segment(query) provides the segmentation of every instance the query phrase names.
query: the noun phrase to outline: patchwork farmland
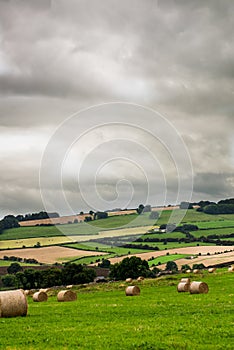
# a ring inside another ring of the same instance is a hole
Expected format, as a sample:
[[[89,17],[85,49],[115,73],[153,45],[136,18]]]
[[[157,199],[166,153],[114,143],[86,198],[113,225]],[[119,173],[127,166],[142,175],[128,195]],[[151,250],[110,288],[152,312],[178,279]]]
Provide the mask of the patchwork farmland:
[[[199,262],[207,266],[234,261],[233,245],[234,227],[234,220],[233,215],[210,215],[198,212],[194,209],[186,211],[176,208],[165,208],[154,208],[161,211],[158,220],[149,219],[149,213],[138,215],[132,211],[114,212],[106,219],[95,220],[88,223],[80,222],[67,224],[68,217],[62,218],[55,218],[60,220],[60,226],[38,226],[44,223],[44,220],[34,220],[33,224],[37,226],[26,226],[5,230],[0,237],[0,258],[12,255],[22,258],[33,257],[41,263],[60,263],[68,261],[74,261],[87,264],[97,264],[102,258],[109,259],[111,263],[119,262],[126,256],[137,256],[150,261],[162,256],[170,256],[174,259],[180,268],[186,262],[194,263]],[[186,235],[181,232],[164,232],[159,230],[159,226],[169,222],[171,215],[175,218],[183,217],[181,224],[197,225],[198,230],[189,232],[190,239],[186,241]],[[186,256],[179,259],[181,254]],[[28,220],[27,225],[33,223]],[[163,263],[157,260],[160,264],[164,267]],[[209,239],[212,235],[215,239]],[[187,260],[193,256],[193,260]],[[228,239],[229,245],[225,244]]]
[[[96,265],[108,259],[111,264],[120,262],[126,257],[138,257],[147,260],[151,269],[157,268],[163,272],[168,262],[175,262],[179,269],[186,265],[202,264],[206,267],[226,264],[226,268],[217,268],[211,275],[205,268],[197,273],[176,274],[130,282],[137,291],[135,296],[126,297],[125,290],[130,284],[125,281],[96,284],[77,284],[41,290],[27,296],[28,312],[26,317],[0,318],[1,328],[1,343],[0,348],[5,349],[93,349],[99,350],[132,349],[232,349],[233,307],[233,271],[229,272],[227,266],[234,262],[234,248],[232,243],[234,228],[234,219],[232,215],[208,215],[191,210],[187,212],[182,221],[181,225],[198,226],[195,231],[177,231],[167,232],[159,226],[169,223],[172,210],[164,210],[157,221],[150,219],[148,212],[139,216],[133,213],[122,215],[113,215],[107,218],[93,221],[88,224],[82,222],[55,226],[27,226],[6,230],[0,235],[0,265],[6,268],[10,266],[8,258],[27,259],[34,259],[43,264],[50,265],[72,262],[79,264]],[[207,286],[208,294],[177,293],[177,286],[181,278],[188,278],[194,281],[200,281]],[[59,302],[57,296],[60,290],[62,296],[69,293],[68,302]],[[185,214],[176,208],[175,217]],[[53,283],[49,274],[47,283]],[[59,269],[50,269],[59,274]],[[30,268],[28,274],[33,273]]]

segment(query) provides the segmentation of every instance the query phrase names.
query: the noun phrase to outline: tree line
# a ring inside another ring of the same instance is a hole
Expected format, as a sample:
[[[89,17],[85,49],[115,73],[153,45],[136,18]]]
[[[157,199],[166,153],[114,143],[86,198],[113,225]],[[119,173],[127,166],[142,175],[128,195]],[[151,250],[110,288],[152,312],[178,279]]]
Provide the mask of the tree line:
[[[226,214],[234,214],[234,198],[229,198],[231,199],[220,200],[219,202],[215,203],[216,202],[202,201],[198,203],[199,204],[200,203],[200,207],[196,210],[202,212],[203,212],[207,214],[215,215]]]
[[[2,276],[1,280],[4,287],[31,289],[45,288],[55,286],[67,285],[72,284],[80,284],[92,282],[96,276],[96,273],[94,269],[88,268],[80,264],[71,263],[67,263],[62,269],[53,267],[45,270],[38,270],[31,268],[23,270],[19,263],[14,263],[9,266],[8,270],[8,274]]]

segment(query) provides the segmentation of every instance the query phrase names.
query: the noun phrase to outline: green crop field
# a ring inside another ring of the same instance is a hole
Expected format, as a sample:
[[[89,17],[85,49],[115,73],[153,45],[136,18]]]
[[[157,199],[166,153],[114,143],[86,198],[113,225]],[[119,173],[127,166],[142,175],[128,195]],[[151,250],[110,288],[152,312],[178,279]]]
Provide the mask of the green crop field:
[[[4,231],[0,236],[1,240],[26,239],[27,238],[52,237],[56,236],[73,235],[89,235],[98,233],[98,229],[90,225],[83,223],[78,224],[69,224],[54,226],[38,226],[22,227],[9,229]],[[61,231],[58,229],[61,228]]]
[[[216,228],[203,230],[193,231],[191,233],[193,236],[198,238],[202,236],[206,236],[204,237],[211,235],[218,235],[229,234],[234,233],[234,227],[229,227],[227,228]],[[227,238],[225,239],[230,239],[228,238]]]
[[[195,209],[185,210],[178,209],[173,211],[172,210],[168,210],[162,211],[160,217],[157,222],[158,226],[159,225],[167,223],[171,215],[173,215],[173,217],[170,221],[171,223],[176,222],[176,218],[181,218],[183,214],[184,216],[181,222],[182,224],[186,222],[192,223],[199,222],[206,222],[211,220],[214,221],[218,221],[226,219],[229,220],[233,220],[233,216],[231,215],[226,215],[226,217],[223,215],[212,215],[206,214],[202,212],[197,212]]]
[[[146,234],[141,237],[142,238],[144,239],[149,238],[157,238],[161,239],[168,238],[184,238],[185,236],[186,235],[181,232],[170,232],[166,233],[158,233]]]
[[[234,227],[234,220],[228,220],[212,221],[212,219],[211,217],[211,221],[201,222],[200,221],[196,222],[192,222],[191,224],[197,225],[200,229],[207,228],[215,228],[230,227]],[[191,222],[187,222],[189,223]]]
[[[13,263],[15,263],[15,261],[9,261],[0,259],[0,266],[9,266]],[[23,266],[27,266],[31,268],[34,268],[35,264],[34,265],[32,264],[21,262],[18,263]]]
[[[122,247],[112,246],[102,244],[95,242],[84,242],[87,244],[76,243],[68,244],[63,245],[70,248],[72,248],[86,250],[91,250],[95,252],[100,251],[105,252],[109,252],[111,253],[104,256],[83,257],[75,260],[71,258],[68,260],[71,261],[76,262],[82,264],[88,264],[96,262],[96,260],[100,261],[102,258],[107,259],[117,256],[122,256],[130,254],[136,254],[146,252],[149,250],[137,249],[138,248],[131,249]],[[95,248],[98,247],[98,250]]]
[[[177,275],[151,280],[146,280],[140,285],[141,295],[133,297],[126,297],[124,291],[126,283],[114,283],[79,288],[77,302],[57,303],[55,296],[50,296],[47,302],[41,303],[33,303],[32,298],[28,296],[29,304],[28,317],[6,318],[0,318],[1,336],[0,349],[9,350],[49,349],[114,350],[118,349],[125,350],[178,350],[229,350],[233,349],[233,335],[234,318],[233,293],[234,273],[224,273],[219,271],[214,275],[205,274],[203,278],[204,282],[208,283],[209,289],[209,294],[191,295],[187,293],[180,293],[176,292],[176,286],[181,276]]]
[[[157,265],[158,263],[163,264],[167,263],[169,261],[175,261],[179,259],[185,258],[189,256],[190,258],[190,255],[182,254],[170,254],[172,255],[167,255],[161,256],[159,257],[148,261],[149,266],[151,267],[153,265]]]

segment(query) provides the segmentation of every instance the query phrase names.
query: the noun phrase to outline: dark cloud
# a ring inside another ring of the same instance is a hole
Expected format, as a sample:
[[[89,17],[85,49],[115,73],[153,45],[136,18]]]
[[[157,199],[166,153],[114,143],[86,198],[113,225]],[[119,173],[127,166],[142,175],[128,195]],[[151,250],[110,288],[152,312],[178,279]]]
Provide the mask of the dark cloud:
[[[123,101],[146,105],[157,110],[168,118],[182,136],[190,154],[195,176],[194,197],[204,199],[220,198],[233,195],[233,182],[229,176],[233,171],[234,158],[233,129],[234,66],[233,62],[234,46],[233,32],[234,20],[233,16],[234,4],[231,0],[188,1],[164,0],[152,1],[128,0],[124,2],[112,0],[96,1],[76,0],[47,0],[35,1],[6,0],[0,2],[0,130],[2,137],[0,158],[3,170],[0,176],[2,196],[1,200],[6,211],[17,210],[17,206],[25,210],[41,209],[38,180],[41,157],[48,141],[58,125],[70,115],[85,107],[104,102]],[[107,199],[114,196],[115,181],[108,180],[104,173],[101,186],[103,194]],[[176,197],[172,194],[177,182],[173,177],[174,173],[168,165],[167,171],[168,190],[173,201]],[[139,176],[135,181],[136,197],[140,200],[144,187]],[[160,162],[165,165],[165,157],[159,146],[158,151],[161,155]],[[155,185],[161,186],[156,180]],[[113,172],[118,175],[116,168]]]
[[[194,181],[194,191],[201,194],[206,194],[209,198],[213,198],[217,200],[220,198],[225,197],[229,197],[233,196],[233,190],[231,193],[230,189],[233,189],[234,178],[233,173],[225,173],[219,172],[221,173],[200,173],[196,174]]]

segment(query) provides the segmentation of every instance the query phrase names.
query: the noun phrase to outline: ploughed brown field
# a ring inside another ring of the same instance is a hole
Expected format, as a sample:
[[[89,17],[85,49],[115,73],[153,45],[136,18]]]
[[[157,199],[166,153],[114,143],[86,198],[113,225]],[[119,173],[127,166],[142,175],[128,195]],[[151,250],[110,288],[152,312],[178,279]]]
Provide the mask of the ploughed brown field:
[[[80,250],[69,248],[62,247],[58,246],[49,246],[51,247],[31,248],[22,249],[4,250],[0,250],[0,257],[2,260],[4,256],[14,256],[22,258],[33,258],[42,263],[51,264],[64,261],[68,258],[76,258],[90,256],[105,255],[106,253],[90,251]]]

